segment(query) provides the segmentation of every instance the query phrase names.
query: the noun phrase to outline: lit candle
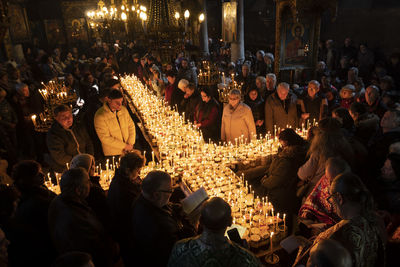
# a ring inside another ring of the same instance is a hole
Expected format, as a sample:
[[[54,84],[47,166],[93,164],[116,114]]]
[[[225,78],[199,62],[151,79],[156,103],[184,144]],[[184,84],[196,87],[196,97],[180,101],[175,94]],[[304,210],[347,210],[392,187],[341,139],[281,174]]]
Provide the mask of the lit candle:
[[[270,246],[271,256],[273,252],[273,243],[272,239],[273,239],[274,232],[271,232],[270,237]]]
[[[156,161],[155,160],[154,155],[154,151],[152,151],[152,162]]]
[[[284,214],[283,216],[284,228],[284,232],[286,229],[286,214]]]
[[[36,129],[37,126],[36,119],[36,115],[32,115],[31,117],[33,124]]]
[[[69,168],[69,163],[66,163],[66,166],[68,170]]]

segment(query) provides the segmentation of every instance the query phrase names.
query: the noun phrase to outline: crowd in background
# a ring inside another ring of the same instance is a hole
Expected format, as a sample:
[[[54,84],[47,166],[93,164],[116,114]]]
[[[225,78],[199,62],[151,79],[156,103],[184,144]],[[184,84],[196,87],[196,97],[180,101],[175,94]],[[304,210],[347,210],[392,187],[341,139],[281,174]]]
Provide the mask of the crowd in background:
[[[342,46],[330,40],[320,43],[317,66],[312,78],[306,78],[307,73],[300,73],[299,82],[281,81],[275,76],[273,51],[246,52],[244,62],[231,62],[229,45],[210,42],[210,60],[220,73],[225,72],[226,83],[237,82],[242,89],[229,91],[228,103],[220,103],[218,90],[227,86],[221,83],[214,86],[199,85],[198,76],[202,63],[194,56],[181,51],[172,62],[163,62],[159,54],[145,50],[134,43],[95,43],[88,51],[79,51],[76,47],[65,51],[59,47],[48,51],[35,47],[26,47],[23,62],[2,62],[0,74],[0,214],[0,244],[9,250],[3,250],[0,260],[14,266],[29,264],[44,266],[83,266],[90,261],[97,266],[166,266],[187,266],[188,262],[201,267],[209,257],[225,266],[256,266],[260,264],[253,254],[240,246],[224,239],[223,234],[232,221],[229,205],[221,199],[213,198],[202,206],[200,219],[192,220],[183,215],[179,205],[180,193],[173,190],[169,174],[153,171],[144,180],[138,176],[146,160],[135,149],[143,150],[133,114],[126,105],[126,97],[117,75],[125,73],[134,74],[158,96],[201,130],[205,141],[222,141],[234,143],[239,137],[248,142],[259,135],[276,134],[280,143],[279,153],[269,158],[264,175],[249,180],[258,196],[268,196],[276,209],[287,214],[290,231],[307,238],[318,236],[314,242],[304,241],[304,246],[313,246],[309,260],[318,266],[329,266],[316,262],[343,260],[338,266],[389,266],[395,258],[396,243],[391,242],[400,236],[400,54],[392,54],[387,58],[361,43],[357,49],[347,37]],[[44,111],[44,102],[38,91],[44,83],[61,76],[66,87],[80,98],[73,108],[61,104],[54,111],[54,123],[47,133],[36,132],[30,116]],[[94,172],[95,163],[113,156],[122,158],[107,193],[102,189]],[[60,182],[61,193],[58,197],[44,186],[44,175],[47,171],[64,172]],[[310,128],[306,141],[295,133],[296,128]],[[343,257],[331,257],[334,250]]]

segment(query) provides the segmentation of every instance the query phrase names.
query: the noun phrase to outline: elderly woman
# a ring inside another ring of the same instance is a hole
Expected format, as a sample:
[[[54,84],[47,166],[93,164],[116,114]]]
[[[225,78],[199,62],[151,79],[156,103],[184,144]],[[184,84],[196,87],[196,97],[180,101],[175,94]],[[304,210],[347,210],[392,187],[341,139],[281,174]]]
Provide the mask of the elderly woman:
[[[308,151],[309,158],[306,163],[299,168],[297,174],[302,181],[297,194],[300,198],[302,196],[307,197],[313,189],[325,172],[325,165],[328,158],[339,156],[346,160],[347,162],[352,163],[354,159],[353,158],[354,152],[351,145],[342,133],[340,129],[341,125],[340,122],[332,118],[327,118],[319,122],[319,127],[321,132],[314,137]]]
[[[243,142],[249,143],[256,135],[256,129],[252,113],[250,108],[245,104],[241,102],[241,91],[235,89],[230,92],[229,97],[229,104],[224,107],[222,119],[221,132],[221,140],[226,142],[230,142],[234,144],[241,138]]]

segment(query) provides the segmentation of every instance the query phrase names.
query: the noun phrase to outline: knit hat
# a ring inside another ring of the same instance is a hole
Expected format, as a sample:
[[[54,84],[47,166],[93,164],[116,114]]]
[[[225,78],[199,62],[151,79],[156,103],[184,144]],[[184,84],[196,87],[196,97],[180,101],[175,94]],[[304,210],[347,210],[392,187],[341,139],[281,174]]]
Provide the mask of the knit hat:
[[[93,156],[89,154],[78,154],[71,160],[70,167],[72,168],[76,168],[81,167],[85,169],[85,170],[89,172],[91,168],[95,161]]]

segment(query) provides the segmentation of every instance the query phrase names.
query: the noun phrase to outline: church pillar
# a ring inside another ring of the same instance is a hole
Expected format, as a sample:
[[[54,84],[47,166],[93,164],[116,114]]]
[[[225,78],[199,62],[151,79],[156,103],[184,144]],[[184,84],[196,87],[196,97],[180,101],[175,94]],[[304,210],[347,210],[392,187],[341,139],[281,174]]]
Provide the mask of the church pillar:
[[[231,60],[236,63],[237,59],[243,62],[245,58],[244,47],[244,18],[243,11],[244,7],[243,0],[236,0],[237,4],[237,38],[236,42],[232,42],[231,45]]]
[[[200,47],[202,55],[205,56],[209,54],[208,40],[207,15],[207,10],[206,6],[207,0],[200,0],[201,8],[202,11],[200,12],[204,14],[204,20],[200,25]]]

